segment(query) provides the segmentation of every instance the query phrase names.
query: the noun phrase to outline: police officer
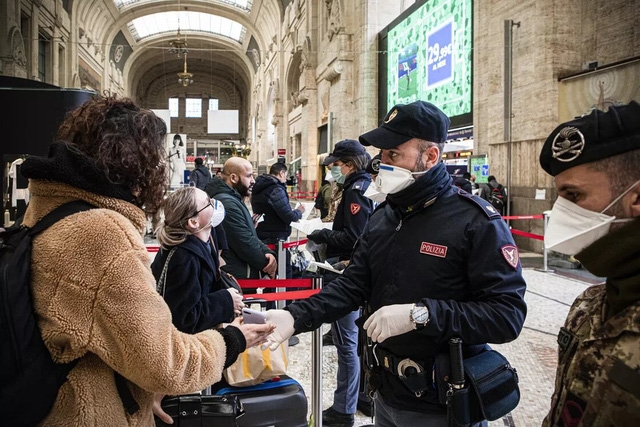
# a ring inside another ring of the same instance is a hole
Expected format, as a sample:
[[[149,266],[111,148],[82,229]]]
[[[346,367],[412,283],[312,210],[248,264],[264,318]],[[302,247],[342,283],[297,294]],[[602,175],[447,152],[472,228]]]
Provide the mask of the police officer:
[[[267,311],[267,318],[278,326],[269,339],[272,348],[295,333],[313,330],[323,323],[337,319],[366,302],[368,316],[363,326],[374,350],[367,362],[371,364],[370,384],[376,391],[376,426],[447,426],[445,391],[434,385],[432,377],[436,356],[447,352],[448,340],[453,337],[462,338],[465,357],[471,356],[486,348],[486,343],[504,343],[515,339],[520,333],[526,313],[525,288],[518,252],[506,224],[492,206],[484,200],[453,187],[441,156],[450,121],[439,108],[422,100],[410,104],[393,106],[379,127],[360,136],[361,143],[382,149],[382,157],[378,178],[381,191],[387,193],[386,201],[375,210],[356,246],[349,265],[340,277],[328,284],[319,294],[281,310]]]
[[[327,261],[341,271],[349,262],[355,243],[364,230],[373,209],[373,201],[363,195],[371,183],[371,177],[366,168],[371,158],[362,145],[356,140],[346,139],[337,143],[332,153],[324,160],[323,165],[328,166],[337,185],[342,187],[341,199],[336,209],[332,229],[323,229],[314,231],[308,235],[308,239],[320,244],[326,243]],[[354,425],[354,415],[357,408],[360,380],[360,364],[357,351],[358,337],[358,328],[355,323],[360,314],[358,306],[354,310],[337,320],[332,327],[332,338],[337,350],[338,360],[337,385],[332,406],[323,412],[323,425],[330,426],[350,427]],[[332,273],[324,274],[324,282],[332,281],[337,275]]]
[[[640,104],[634,101],[627,105],[610,107],[607,112],[596,110],[585,116],[559,125],[546,140],[540,155],[540,162],[543,169],[555,178],[558,197],[551,212],[545,243],[549,249],[575,256],[587,270],[600,277],[606,277],[606,282],[589,288],[576,299],[559,334],[559,362],[550,412],[543,422],[543,426],[640,425],[640,219]]]

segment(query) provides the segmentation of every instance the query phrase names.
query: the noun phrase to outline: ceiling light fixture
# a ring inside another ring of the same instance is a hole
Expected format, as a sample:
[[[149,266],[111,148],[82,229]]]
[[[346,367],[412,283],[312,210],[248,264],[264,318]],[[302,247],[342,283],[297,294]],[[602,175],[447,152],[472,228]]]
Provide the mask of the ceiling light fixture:
[[[188,72],[187,69],[187,55],[185,52],[184,57],[184,69],[182,73],[177,73],[178,77],[178,81],[182,86],[186,87],[193,83],[193,74]]]

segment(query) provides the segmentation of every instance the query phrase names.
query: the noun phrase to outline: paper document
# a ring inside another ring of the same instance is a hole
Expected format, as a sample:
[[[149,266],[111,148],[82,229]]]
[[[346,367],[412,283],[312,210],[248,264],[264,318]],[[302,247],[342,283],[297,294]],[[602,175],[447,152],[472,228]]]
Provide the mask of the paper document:
[[[314,208],[314,203],[312,202],[307,202],[303,203],[298,203],[298,205],[300,205],[304,206],[304,211],[302,214],[301,220],[306,220]]]
[[[333,272],[337,274],[342,274],[342,271],[334,268],[327,262],[325,261],[322,263],[314,261],[312,261],[310,265],[314,266]]]
[[[309,220],[302,220],[295,222],[291,222],[291,227],[302,232],[307,235],[316,230],[325,228],[332,229],[333,223],[331,222],[322,222],[320,218],[316,218]]]

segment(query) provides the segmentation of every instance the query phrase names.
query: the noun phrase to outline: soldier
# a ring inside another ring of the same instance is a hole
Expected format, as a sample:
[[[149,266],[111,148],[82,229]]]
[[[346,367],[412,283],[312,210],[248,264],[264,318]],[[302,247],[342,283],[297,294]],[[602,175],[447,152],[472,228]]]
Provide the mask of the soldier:
[[[640,257],[640,161],[640,104],[632,101],[629,105],[611,107],[605,112],[594,110],[590,114],[558,126],[547,139],[540,154],[540,162],[543,169],[555,178],[558,197],[552,210],[545,242],[548,249],[575,256],[588,271],[606,279],[606,283],[590,287],[576,299],[558,336],[559,362],[551,408],[544,421],[543,426],[640,425]]]

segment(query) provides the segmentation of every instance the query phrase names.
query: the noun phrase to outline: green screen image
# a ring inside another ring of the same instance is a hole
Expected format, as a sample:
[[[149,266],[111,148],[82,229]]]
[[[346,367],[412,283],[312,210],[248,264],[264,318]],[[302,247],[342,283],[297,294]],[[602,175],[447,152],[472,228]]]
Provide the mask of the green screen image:
[[[450,117],[472,113],[472,0],[429,0],[388,31],[387,80],[387,110],[396,104],[404,104],[419,100],[431,102],[442,109]]]

